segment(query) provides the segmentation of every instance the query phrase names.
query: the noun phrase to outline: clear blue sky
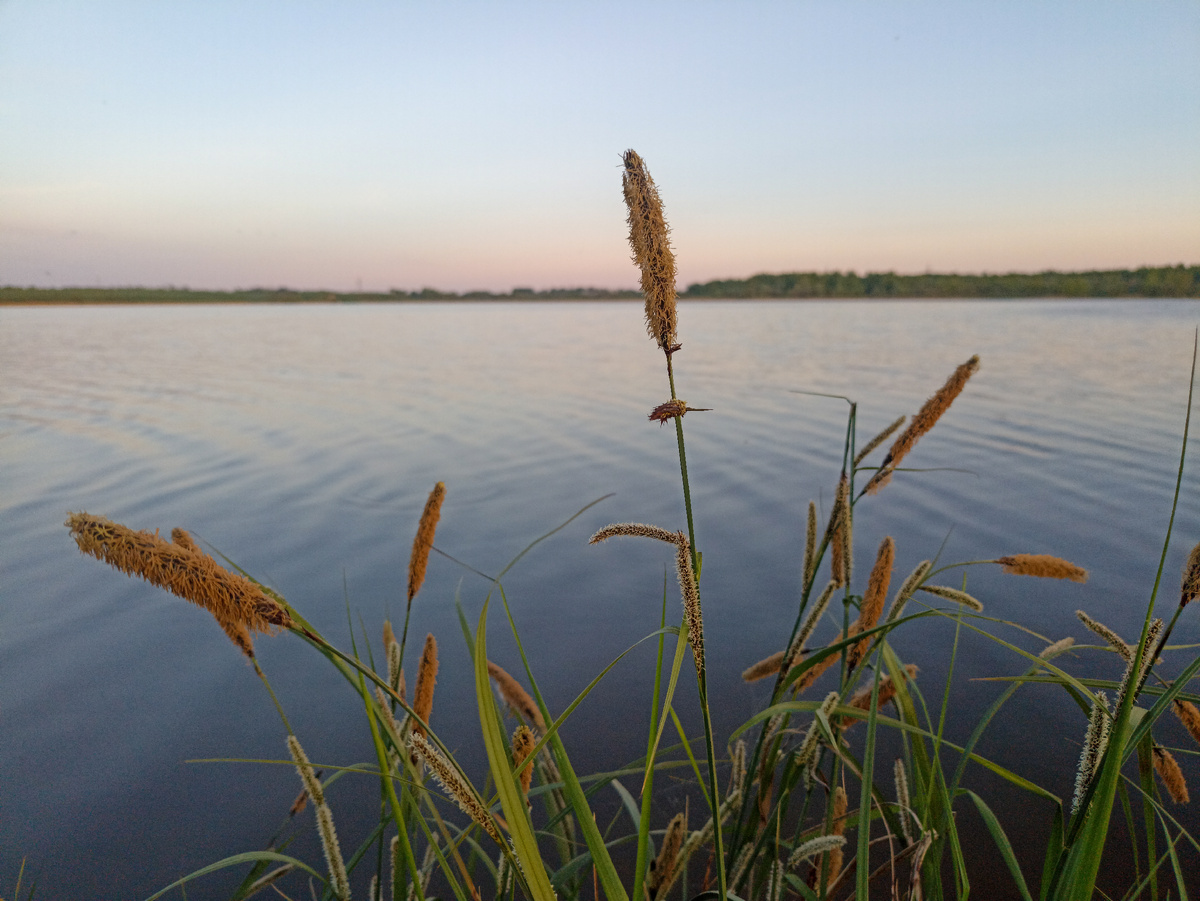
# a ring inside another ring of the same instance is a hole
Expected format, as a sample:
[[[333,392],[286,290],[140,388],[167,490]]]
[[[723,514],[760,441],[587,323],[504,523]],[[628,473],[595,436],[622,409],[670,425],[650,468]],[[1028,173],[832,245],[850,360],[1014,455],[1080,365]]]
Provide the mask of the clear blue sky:
[[[661,191],[675,241],[681,283],[790,270],[1003,271],[1200,263],[1200,2],[709,2],[483,3],[0,0],[0,284],[193,286],[469,290],[564,286],[635,287],[625,239],[618,160],[628,146],[642,154]]]

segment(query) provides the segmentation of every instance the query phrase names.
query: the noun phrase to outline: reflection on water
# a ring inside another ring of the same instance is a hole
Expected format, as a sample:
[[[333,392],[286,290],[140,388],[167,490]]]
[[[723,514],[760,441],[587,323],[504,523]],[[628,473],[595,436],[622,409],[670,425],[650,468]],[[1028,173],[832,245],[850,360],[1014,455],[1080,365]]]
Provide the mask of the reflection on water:
[[[140,528],[186,527],[280,590],[324,631],[348,644],[347,606],[374,643],[384,615],[401,616],[408,544],[427,491],[439,479],[449,486],[437,547],[483,572],[496,573],[529,542],[599,496],[615,493],[541,546],[506,577],[506,589],[552,709],[561,709],[611,658],[657,626],[666,566],[660,549],[628,541],[585,547],[594,528],[621,519],[683,525],[674,435],[644,417],[669,395],[658,352],[645,337],[636,303],[0,309],[0,429],[5,467],[0,538],[4,604],[0,608],[0,886],[22,856],[43,867],[38,894],[141,896],[229,852],[259,848],[274,831],[299,787],[290,768],[187,760],[284,757],[283,729],[256,679],[204,613],[78,556],[62,524],[68,510],[88,509]],[[860,570],[886,533],[896,538],[898,574],[937,552],[946,563],[1024,551],[1057,553],[1091,569],[1087,586],[1034,582],[972,568],[968,585],[995,618],[1018,621],[1048,639],[1084,635],[1073,614],[1081,606],[1123,634],[1134,636],[1158,562],[1178,460],[1192,341],[1200,306],[1192,302],[685,303],[680,314],[679,395],[714,411],[686,418],[698,544],[704,554],[705,619],[718,731],[727,734],[755,710],[770,689],[737,680],[743,667],[779,648],[793,620],[807,500],[829,506],[849,404],[812,393],[841,394],[858,403],[860,439],[921,404],[958,363],[978,352],[984,364],[954,408],[908,459],[915,468],[859,507],[855,534]],[[313,760],[337,764],[371,758],[354,697],[299,641],[260,640],[259,654]],[[481,760],[469,674],[453,600],[475,617],[487,585],[439,556],[415,607],[414,630],[438,634],[444,655],[433,724],[470,765]],[[1070,792],[1083,718],[1064,696],[1025,688],[979,748],[1061,795]],[[641,649],[616,668],[565,731],[581,772],[604,770],[642,753],[648,652]],[[966,636],[955,674],[950,740],[961,740],[998,688],[973,677],[1016,674],[1023,664],[998,646]],[[933,700],[948,672],[951,625],[932,623],[897,639]],[[1044,842],[1048,812],[978,776],[1017,844]],[[370,780],[345,780],[331,798],[345,836],[365,835],[378,800]],[[1171,582],[1200,530],[1200,502],[1188,477],[1166,570]],[[1096,652],[1071,661],[1080,674],[1116,678],[1116,664]],[[1172,641],[1200,642],[1196,617],[1183,618]],[[315,837],[306,833],[293,849],[319,861]],[[1010,628],[1004,637],[1036,651],[1040,641]],[[494,657],[517,665],[496,627]],[[131,863],[128,848],[155,849]],[[606,744],[589,740],[602,723]],[[680,712],[695,729],[690,701]]]

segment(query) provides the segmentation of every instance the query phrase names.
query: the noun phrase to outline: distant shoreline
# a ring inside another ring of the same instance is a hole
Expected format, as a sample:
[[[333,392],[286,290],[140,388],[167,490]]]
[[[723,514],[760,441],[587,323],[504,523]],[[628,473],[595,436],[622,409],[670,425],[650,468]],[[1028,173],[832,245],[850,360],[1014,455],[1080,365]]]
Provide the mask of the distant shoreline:
[[[747,279],[718,280],[691,285],[679,294],[680,300],[838,300],[1103,299],[1200,298],[1200,266],[1144,267],[1133,270],[1097,270],[1074,272],[1013,273],[989,275],[871,273],[860,276],[853,272],[760,274]],[[640,301],[641,292],[585,288],[534,290],[520,287],[504,295],[488,292],[449,293],[427,288],[420,291],[360,292],[296,291],[288,289],[255,289],[231,291],[208,291],[174,287],[158,288],[42,288],[0,287],[0,306],[184,304],[415,303],[609,301]]]

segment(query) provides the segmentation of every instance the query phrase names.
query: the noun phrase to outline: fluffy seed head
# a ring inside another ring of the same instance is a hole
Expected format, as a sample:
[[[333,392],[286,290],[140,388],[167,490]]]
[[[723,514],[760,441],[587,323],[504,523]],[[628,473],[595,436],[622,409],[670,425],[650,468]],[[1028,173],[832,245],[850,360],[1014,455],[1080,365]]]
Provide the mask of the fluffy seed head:
[[[702,615],[700,597],[693,573],[690,544],[684,533],[680,532],[677,535],[677,551],[676,555],[677,571],[688,630],[689,642],[692,648],[698,678],[704,679],[704,648]]]
[[[512,754],[515,767],[519,770],[518,774],[522,791],[527,795],[531,786],[533,770],[533,761],[530,756],[536,744],[536,740],[532,731],[528,726],[521,724],[514,732],[512,738]]]
[[[685,813],[678,813],[672,819],[666,829],[658,855],[651,865],[651,869],[647,879],[647,889],[651,899],[657,898],[660,888],[670,881],[675,868],[687,829]]]
[[[1173,802],[1177,804],[1186,804],[1189,800],[1188,789],[1181,770],[1174,758],[1166,749],[1156,745],[1153,749],[1153,759],[1155,770]]]
[[[1086,627],[1109,643],[1127,663],[1132,659],[1133,649],[1110,628],[1092,618],[1082,610],[1076,610],[1077,617]]]
[[[412,725],[413,731],[421,736],[425,735],[425,728],[421,722],[428,723],[431,715],[434,692],[439,664],[436,639],[430,632],[426,638],[419,667],[413,705],[413,709],[420,721],[414,721]]]
[[[754,664],[742,673],[742,677],[745,682],[754,682],[775,674],[779,673],[785,654],[782,650]]]
[[[1086,570],[1060,558],[1042,554],[1016,554],[998,558],[995,562],[1000,564],[1006,573],[1046,578],[1068,580],[1079,583],[1087,582],[1088,574]]]
[[[445,497],[446,488],[443,482],[438,482],[430,494],[420,519],[409,562],[407,600],[410,605],[424,581],[430,551],[433,545],[436,529],[440,516],[440,510]]]
[[[815,502],[810,501],[808,507],[803,577],[803,587],[806,591],[813,580],[815,573],[817,530],[817,512]]]
[[[1185,700],[1177,699],[1173,702],[1173,709],[1176,715],[1196,742],[1200,745],[1200,713],[1195,704]]]
[[[460,776],[443,756],[440,751],[422,736],[414,731],[409,737],[410,751],[424,761],[446,793],[457,803],[459,807],[484,829],[497,844],[504,845],[503,840],[496,824],[476,794]]]
[[[899,588],[888,613],[887,621],[892,622],[900,618],[907,603],[916,589],[921,585],[931,569],[931,561],[927,560],[921,562],[906,578]]]
[[[670,352],[676,343],[676,307],[675,260],[658,190],[639,155],[631,149],[624,153],[623,193],[628,210],[629,238],[633,259],[641,272],[641,286],[645,301],[645,314],[648,333],[664,350]]]
[[[605,527],[596,532],[589,540],[589,544],[595,544],[615,536],[630,536],[651,538],[673,544],[677,544],[680,533],[671,531],[655,526],[639,523],[617,523]]]
[[[173,543],[188,550],[199,551],[198,547],[188,532],[182,528],[176,527],[171,531],[171,538]]]
[[[894,470],[922,436],[932,428],[961,392],[969,379],[979,368],[980,359],[977,355],[958,367],[939,391],[929,398],[891,447],[880,468],[868,483],[866,492],[873,495],[889,481]]]
[[[1074,637],[1066,637],[1055,642],[1049,645],[1039,653],[1039,657],[1044,660],[1051,660],[1072,647],[1074,644]]]
[[[213,558],[192,546],[166,541],[156,533],[133,530],[104,518],[82,512],[69,514],[66,524],[82,552],[95,557],[131,576],[138,576],[209,611],[229,637],[248,657],[254,658],[250,632],[274,633],[294,625],[284,606],[251,580],[222,568]]]
[[[918,590],[952,601],[968,608],[978,613],[982,613],[984,608],[983,604],[967,592],[947,586],[924,584]]]
[[[880,618],[889,587],[894,560],[895,546],[892,538],[888,535],[881,543],[861,604],[858,625],[860,633],[874,628]],[[858,643],[851,652],[851,666],[855,665],[862,657],[872,641],[868,638]]]
[[[872,439],[858,451],[853,460],[853,467],[857,468],[862,461],[868,455],[880,445],[898,429],[905,421],[907,417],[903,415],[898,418]]]
[[[805,861],[835,849],[841,849],[847,840],[841,835],[825,835],[808,840],[797,847],[789,857],[787,863],[788,868],[794,868]]]
[[[510,674],[498,665],[489,660],[487,665],[488,671],[501,697],[510,708],[515,711],[537,730],[538,734],[544,734],[547,728],[541,712],[534,700],[518,681]]]
[[[1180,606],[1183,607],[1200,595],[1200,542],[1191,551],[1184,569],[1182,581]]]

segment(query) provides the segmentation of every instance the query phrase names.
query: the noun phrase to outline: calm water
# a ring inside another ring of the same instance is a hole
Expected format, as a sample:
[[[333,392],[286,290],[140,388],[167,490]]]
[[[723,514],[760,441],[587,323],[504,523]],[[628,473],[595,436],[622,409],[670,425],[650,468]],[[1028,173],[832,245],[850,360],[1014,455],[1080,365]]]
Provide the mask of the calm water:
[[[614,493],[533,552],[506,579],[506,588],[552,709],[561,709],[612,658],[656,626],[666,564],[662,549],[629,540],[587,548],[590,532],[614,520],[683,526],[673,430],[648,424],[645,414],[670,394],[636,303],[0,309],[0,892],[12,887],[22,857],[39,879],[38,898],[140,897],[225,854],[264,847],[300,787],[291,767],[190,760],[285,757],[283,728],[259,682],[206,613],[78,554],[62,522],[68,511],[88,510],[142,529],[184,527],[284,594],[327,635],[348,648],[347,606],[375,642],[382,618],[402,615],[407,552],[425,496],[438,479],[449,486],[437,547],[483,572],[495,573],[530,541],[600,496]],[[895,536],[898,577],[940,549],[946,562],[1021,552],[1054,552],[1090,569],[1087,586],[1004,577],[983,567],[969,570],[969,586],[995,617],[1014,620],[1051,639],[1087,636],[1073,614],[1082,607],[1128,637],[1136,636],[1166,529],[1184,418],[1193,330],[1200,321],[1197,302],[692,303],[681,307],[677,389],[692,405],[714,408],[685,420],[704,578],[706,640],[719,733],[727,734],[760,706],[770,688],[739,682],[742,668],[782,646],[794,616],[807,500],[828,504],[837,475],[848,404],[799,392],[839,393],[857,401],[862,439],[922,402],[962,360],[978,352],[983,367],[951,411],[908,459],[912,466],[946,471],[903,474],[857,509],[855,538],[861,579],[882,536]],[[372,758],[361,712],[347,686],[299,640],[259,639],[258,654],[312,760],[338,765]],[[479,763],[478,724],[453,598],[475,619],[487,584],[450,560],[435,556],[414,612],[414,631],[438,635],[443,659],[432,723],[472,767]],[[1061,692],[1029,688],[1020,693],[980,748],[1056,793],[1069,797],[1084,719]],[[611,768],[641,753],[649,655],[638,651],[619,666],[565,730],[580,773]],[[965,639],[954,684],[950,738],[962,740],[999,687],[974,677],[1017,674],[1024,664],[987,640]],[[949,625],[930,622],[896,639],[934,703],[947,672]],[[358,844],[378,809],[377,784],[344,778],[330,794],[344,846]],[[1018,845],[1043,842],[1049,810],[976,775]],[[1200,527],[1195,474],[1188,471],[1166,573],[1170,591]],[[1068,663],[1081,675],[1119,676],[1111,655],[1085,652]],[[1008,897],[1008,879],[981,864],[975,897]],[[518,660],[495,619],[492,657],[516,671]],[[1200,643],[1200,617],[1187,612],[1172,642]],[[306,827],[291,850],[319,865],[315,834]],[[189,897],[221,897],[229,878],[199,883]],[[1189,747],[1173,719],[1159,736],[1168,746]],[[1200,757],[1179,758],[1200,793]],[[1009,628],[1003,636],[1036,651],[1042,642]],[[1175,815],[1200,832],[1200,815],[1186,807]],[[680,708],[691,729],[698,723],[687,694]]]

